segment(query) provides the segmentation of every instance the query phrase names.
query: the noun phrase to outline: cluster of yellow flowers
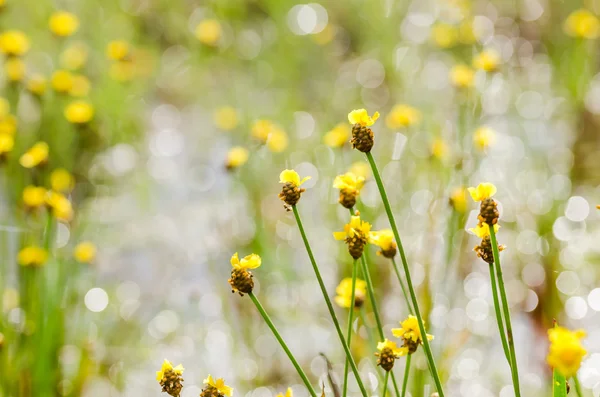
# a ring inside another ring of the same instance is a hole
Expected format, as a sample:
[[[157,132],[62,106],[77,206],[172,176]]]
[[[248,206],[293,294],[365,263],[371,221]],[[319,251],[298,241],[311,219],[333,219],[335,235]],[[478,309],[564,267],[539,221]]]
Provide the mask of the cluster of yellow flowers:
[[[423,339],[418,324],[417,318],[410,314],[406,319],[400,322],[401,328],[394,328],[391,330],[394,337],[402,339],[402,345],[399,346],[394,342],[387,339],[378,343],[377,347],[378,353],[375,354],[379,357],[377,364],[387,371],[390,371],[393,367],[395,359],[415,353],[419,345],[423,344]],[[434,336],[426,333],[427,340],[433,340]]]
[[[169,360],[165,359],[159,371],[156,371],[156,379],[162,388],[162,391],[174,397],[179,397],[183,388],[183,373],[185,369],[181,364],[174,367],[172,363]],[[233,394],[233,388],[226,385],[224,379],[220,378],[216,379],[209,374],[206,379],[202,380],[205,387],[200,395],[203,397],[231,397]],[[291,397],[291,390],[288,389],[289,396],[286,392],[286,397]]]

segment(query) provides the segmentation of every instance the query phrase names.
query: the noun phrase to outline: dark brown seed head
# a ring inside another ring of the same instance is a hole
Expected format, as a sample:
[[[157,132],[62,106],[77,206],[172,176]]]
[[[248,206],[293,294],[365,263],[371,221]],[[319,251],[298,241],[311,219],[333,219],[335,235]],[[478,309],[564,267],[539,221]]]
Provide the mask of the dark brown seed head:
[[[283,186],[282,190],[279,194],[279,198],[287,204],[287,205],[291,206],[296,205],[300,198],[302,194],[305,190],[295,185],[290,182],[286,182]]]
[[[356,198],[357,196],[356,192],[351,192],[347,190],[341,190],[340,192],[339,199],[339,203],[344,207],[348,209],[349,209],[353,208],[356,203]]]
[[[365,153],[370,152],[373,146],[374,142],[374,135],[371,129],[358,123],[353,125],[352,132],[352,137],[351,142],[354,148],[360,151]]]
[[[224,395],[220,393],[219,393],[218,389],[213,386],[209,385],[207,385],[202,391],[200,395],[200,397],[224,397]]]
[[[388,372],[392,370],[396,357],[392,349],[388,347],[384,347],[379,353],[375,353],[378,357],[377,361],[377,365],[382,367],[386,371]]]
[[[382,249],[379,252],[381,255],[389,259],[394,258],[397,252],[397,246],[393,241],[392,244],[390,248],[386,250]]]
[[[182,375],[178,373],[171,369],[166,371],[161,379],[160,384],[162,387],[162,391],[174,397],[179,397],[183,386],[183,379]]]
[[[497,208],[497,204],[493,198],[487,198],[481,202],[480,208],[480,212],[478,218],[480,222],[485,222],[490,226],[495,225],[498,221],[499,216],[499,212]]]
[[[253,289],[254,284],[251,272],[246,269],[237,269],[233,268],[231,273],[231,277],[228,281],[232,288],[232,292],[238,292],[242,297],[244,293],[251,293]]]
[[[490,237],[486,235],[482,240],[480,244],[473,249],[477,254],[477,256],[489,264],[491,264],[494,262],[493,253]]]

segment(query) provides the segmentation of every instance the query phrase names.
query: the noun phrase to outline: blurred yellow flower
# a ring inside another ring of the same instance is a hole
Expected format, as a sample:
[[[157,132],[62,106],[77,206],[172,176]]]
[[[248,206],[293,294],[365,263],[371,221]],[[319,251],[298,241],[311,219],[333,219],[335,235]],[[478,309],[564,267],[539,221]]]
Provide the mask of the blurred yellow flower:
[[[461,213],[465,213],[467,209],[467,190],[463,187],[458,187],[453,190],[451,194],[449,199],[450,203],[456,211]]]
[[[390,349],[395,356],[398,357],[408,354],[408,349],[405,347],[398,347],[396,343],[387,339],[386,339],[382,342],[378,342],[377,346],[377,350],[381,352],[385,349]]]
[[[238,270],[245,269],[253,269],[258,268],[261,264],[261,257],[256,254],[251,254],[246,256],[240,260],[236,251],[231,258],[230,262],[233,268]]]
[[[5,72],[7,77],[9,81],[13,82],[17,82],[23,80],[25,73],[26,67],[25,63],[21,58],[12,57],[5,60],[4,66]]]
[[[366,297],[366,282],[363,280],[357,278],[355,286],[355,301],[353,305],[351,301],[352,295],[352,278],[348,277],[343,279],[336,288],[336,297],[335,295],[334,300],[341,308],[360,307],[364,301]]]
[[[279,393],[275,396],[278,397],[293,397],[293,393],[291,388],[289,386],[286,391],[285,396],[283,393]]]
[[[85,97],[89,94],[91,87],[91,83],[87,77],[83,75],[73,75],[72,78],[72,84],[69,90],[69,95],[76,97]]]
[[[417,109],[411,106],[403,104],[397,104],[392,108],[390,112],[386,118],[386,125],[391,129],[408,127],[417,124],[421,119],[421,112]]]
[[[482,239],[490,235],[490,231],[489,226],[488,224],[484,222],[480,222],[475,228],[469,228],[468,230],[477,236],[477,237]],[[495,223],[494,228],[494,232],[498,232],[500,225]]]
[[[130,46],[128,42],[124,40],[114,40],[109,42],[106,48],[106,54],[109,59],[117,61],[123,60],[129,55],[130,51]]]
[[[245,147],[237,146],[230,149],[227,154],[226,167],[229,169],[233,169],[241,166],[245,164],[249,157],[249,152]]]
[[[492,49],[487,49],[476,55],[473,59],[473,67],[477,69],[483,70],[487,72],[492,72],[497,70],[501,60],[500,55],[498,52]]]
[[[60,61],[63,68],[70,70],[77,70],[81,68],[86,64],[88,55],[88,51],[86,46],[83,42],[78,42],[71,45],[65,49],[62,53],[60,57]]]
[[[567,379],[576,375],[583,358],[587,353],[581,342],[586,335],[584,330],[571,331],[562,327],[558,326],[548,330],[548,335],[550,343],[549,353],[547,357],[547,361],[549,365],[557,370]]]
[[[43,75],[39,74],[34,74],[28,79],[27,84],[27,89],[33,94],[39,96],[43,95],[46,89],[47,84],[47,80]]]
[[[398,338],[402,338],[406,341],[418,344],[422,344],[422,336],[419,327],[417,317],[409,315],[404,321],[400,322],[401,328],[396,328],[392,329],[392,334]],[[433,335],[426,334],[428,340],[431,340],[435,339]]]
[[[363,161],[359,161],[354,163],[350,166],[349,171],[350,172],[354,174],[358,177],[363,177],[366,181],[371,174],[371,170],[369,164]]]
[[[375,231],[371,232],[370,237],[371,243],[379,247],[384,251],[395,251],[397,247],[395,242],[393,233],[391,229],[383,229],[379,231]]]
[[[280,173],[280,177],[279,183],[291,183],[293,186],[298,187],[308,180],[311,179],[311,176],[306,176],[301,181],[299,175],[296,171],[292,170],[286,169]]]
[[[31,245],[23,248],[18,254],[18,263],[23,266],[40,266],[44,265],[47,259],[48,255],[47,251],[40,247]]]
[[[65,118],[70,122],[74,124],[84,124],[89,122],[94,116],[94,109],[93,105],[86,101],[82,100],[72,102],[65,108],[64,113]]]
[[[367,127],[373,125],[380,115],[379,112],[376,112],[370,117],[365,109],[357,109],[352,111],[348,115],[348,120],[350,124],[358,124]]]
[[[221,378],[214,380],[210,374],[209,374],[207,378],[203,380],[203,383],[207,385],[215,388],[218,392],[218,393],[226,396],[231,397],[233,392],[233,388],[226,385],[225,384],[224,379]]]
[[[65,11],[58,11],[53,13],[50,17],[49,22],[49,27],[52,32],[56,35],[62,37],[70,36],[76,32],[79,26],[79,21],[77,17],[73,14]]]
[[[70,172],[63,168],[59,168],[52,171],[50,175],[50,183],[52,190],[59,192],[70,192],[73,188],[75,184],[75,181],[73,176]]]
[[[10,114],[9,114],[4,117],[0,119],[0,134],[9,135],[14,135],[16,131],[17,127],[17,120],[15,116]]]
[[[438,47],[443,48],[450,48],[456,45],[459,37],[459,32],[456,26],[444,23],[438,23],[433,26],[431,33],[431,37],[433,41]]]
[[[341,147],[345,145],[349,141],[350,137],[350,130],[345,123],[340,123],[331,130],[324,135],[323,140],[326,145],[333,148],[337,147]]]
[[[135,63],[128,60],[122,61],[117,61],[111,64],[109,73],[111,78],[116,81],[121,82],[126,82],[131,80],[135,77],[137,69]]]
[[[53,88],[56,92],[63,93],[68,93],[71,89],[73,85],[73,75],[69,71],[63,70],[58,70],[53,73],[51,80],[51,84]]]
[[[0,34],[0,51],[5,54],[13,56],[20,56],[26,54],[30,47],[29,38],[22,32],[17,30],[9,30]]]
[[[45,204],[45,200],[47,191],[44,187],[40,187],[31,185],[25,187],[22,193],[22,200],[25,206],[31,209],[38,208]]]
[[[357,176],[351,172],[346,173],[341,175],[336,176],[333,183],[333,187],[341,190],[346,192],[350,194],[358,195],[363,186],[365,181],[364,177]]]
[[[262,119],[254,122],[251,131],[251,135],[255,138],[264,143],[267,141],[269,135],[275,127],[273,123],[270,120]]]
[[[89,263],[93,262],[96,256],[97,250],[96,246],[92,242],[88,241],[85,241],[80,243],[74,248],[73,255],[76,260],[81,263]]]
[[[12,135],[2,134],[0,134],[0,156],[2,156],[7,153],[8,153],[13,150],[14,144],[14,139]]]
[[[160,382],[163,378],[165,374],[165,373],[173,371],[176,375],[182,375],[183,371],[185,370],[181,364],[175,367],[173,367],[172,363],[166,359],[165,359],[159,371],[156,371],[156,380]]]
[[[52,209],[52,213],[56,219],[63,221],[68,222],[72,219],[73,215],[73,210],[71,202],[62,194],[54,191],[50,191],[46,196],[46,204]]]
[[[447,145],[444,140],[440,138],[436,138],[432,143],[431,148],[431,152],[432,156],[440,160],[444,159],[447,155],[449,150]]]
[[[274,127],[271,132],[266,142],[267,148],[273,152],[278,153],[282,152],[288,147],[289,141],[287,134],[281,129],[277,127]]]
[[[21,156],[19,161],[22,166],[26,168],[32,168],[41,164],[43,164],[47,161],[49,153],[49,145],[45,142],[40,141],[35,144]]]
[[[239,122],[238,112],[235,108],[228,106],[224,106],[215,110],[213,117],[214,122],[217,127],[222,130],[227,131],[234,130],[232,129],[236,128]]]
[[[360,216],[351,216],[351,219],[349,223],[344,226],[344,231],[338,232],[334,232],[333,235],[336,240],[345,240],[348,238],[352,239],[354,236],[358,235],[362,236],[367,240],[369,240],[371,236],[370,234],[371,226],[368,222],[361,220]]]
[[[216,46],[222,34],[222,28],[220,23],[215,19],[205,19],[198,24],[195,30],[195,34],[198,40],[202,43],[206,45],[212,46]]]
[[[468,88],[473,86],[475,72],[471,68],[464,64],[460,64],[453,67],[450,72],[450,79],[453,85],[458,88]]]
[[[460,24],[459,29],[459,40],[462,44],[469,45],[474,44],[477,39],[473,26],[473,20],[465,20]]]
[[[0,119],[4,118],[5,117],[10,114],[10,104],[8,100],[2,97],[0,97]]]
[[[495,143],[496,136],[495,132],[490,127],[482,126],[475,131],[473,138],[474,143],[476,147],[480,150],[484,150],[491,146]]]
[[[497,190],[495,186],[491,183],[481,183],[476,187],[469,187],[468,190],[473,200],[477,202],[482,201],[493,196]]]
[[[594,39],[600,37],[600,22],[597,16],[588,10],[584,9],[578,9],[570,14],[565,21],[563,27],[566,34],[573,37],[588,39]]]

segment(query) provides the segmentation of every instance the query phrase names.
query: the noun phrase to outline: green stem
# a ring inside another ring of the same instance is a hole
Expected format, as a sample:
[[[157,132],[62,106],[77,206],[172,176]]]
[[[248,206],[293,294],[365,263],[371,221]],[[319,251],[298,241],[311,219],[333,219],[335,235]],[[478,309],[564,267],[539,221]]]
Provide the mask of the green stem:
[[[401,287],[402,291],[407,307],[409,313],[413,315],[413,312],[411,304],[406,291],[406,288],[400,274],[400,272],[398,268],[396,263],[395,258],[392,258],[392,262],[394,270],[398,279],[398,281]]]
[[[339,338],[351,367],[363,397],[367,397],[368,394],[359,374],[358,368],[352,356],[343,334],[327,291],[320,273],[318,266],[314,257],[299,215],[296,205],[292,206],[293,212],[310,260],[325,301]]]
[[[408,382],[410,370],[411,360],[412,354],[408,354],[406,360],[404,376],[402,388],[402,392],[401,397],[405,397]]]
[[[576,393],[577,391],[578,397],[582,397],[584,396],[582,392],[580,383],[578,379],[577,375],[574,375],[573,377]]]
[[[357,260],[354,260],[353,263],[352,278],[351,297],[348,318],[347,339],[347,343],[350,348],[351,345],[353,315],[355,308],[354,309],[355,295],[356,282],[357,274]],[[348,361],[346,358],[345,362],[344,373],[343,394],[342,392],[343,397],[346,397],[347,393],[348,377]]]
[[[391,371],[386,371],[386,373],[384,379],[383,390],[382,397],[385,397],[387,392],[387,386],[389,378],[390,372]]]
[[[499,256],[499,250],[493,225],[489,227],[494,259],[494,263],[498,280],[498,284],[503,307],[504,317],[506,323],[507,339],[510,353],[511,369],[511,373],[516,397],[520,397],[520,390],[517,364],[513,336],[510,313],[502,272]]]
[[[269,316],[264,309],[255,295],[251,292],[247,295],[249,295],[252,300],[265,321],[271,330],[292,363],[305,384],[308,390],[312,397],[317,397],[316,393],[306,375],[287,346],[277,330]]]
[[[396,225],[389,201],[380,175],[373,157],[371,153],[367,151],[366,155],[369,162],[377,185],[397,244],[406,278],[415,314],[417,318],[420,331],[422,338],[423,347],[427,358],[431,374],[435,382],[439,397],[444,397],[442,385],[436,366],[429,342],[427,338],[423,320],[420,311],[408,264],[399,234]]]
[[[506,335],[504,327],[504,321],[502,315],[498,298],[498,294],[496,282],[496,277],[494,273],[493,262],[489,266],[490,278],[492,290],[495,311],[498,328],[505,356],[510,367],[511,364],[510,354],[506,338]]]

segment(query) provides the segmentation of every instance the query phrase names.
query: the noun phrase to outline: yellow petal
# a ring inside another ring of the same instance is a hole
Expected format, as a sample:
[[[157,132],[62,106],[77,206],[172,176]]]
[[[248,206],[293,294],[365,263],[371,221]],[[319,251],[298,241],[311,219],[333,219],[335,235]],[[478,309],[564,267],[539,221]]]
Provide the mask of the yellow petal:
[[[296,186],[300,186],[300,178],[297,172],[293,170],[286,169],[280,173],[280,179],[279,183],[290,183]]]
[[[346,232],[334,232],[333,235],[336,240],[345,240],[346,236]]]

